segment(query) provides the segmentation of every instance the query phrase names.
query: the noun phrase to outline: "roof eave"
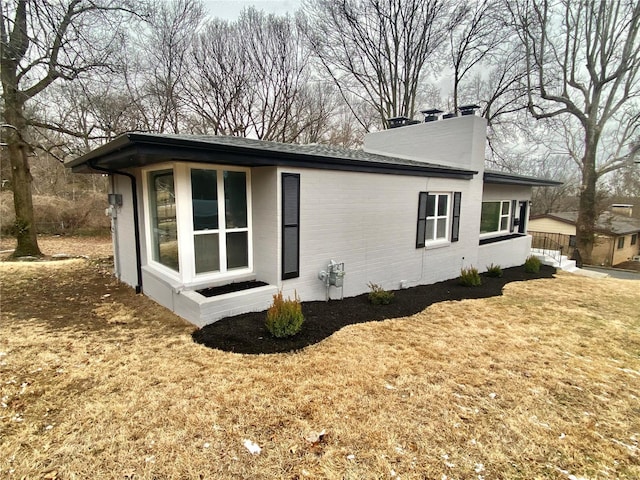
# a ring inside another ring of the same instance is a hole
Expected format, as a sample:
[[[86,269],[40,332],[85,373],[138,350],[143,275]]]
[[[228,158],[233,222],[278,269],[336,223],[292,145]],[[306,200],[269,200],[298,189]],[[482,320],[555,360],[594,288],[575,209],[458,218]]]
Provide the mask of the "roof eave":
[[[525,186],[560,186],[564,183],[548,179],[539,178],[516,175],[497,172],[492,172],[484,171],[484,182],[494,184],[520,185]]]
[[[96,167],[118,170],[133,167],[141,167],[164,161],[189,161],[197,163],[211,163],[241,165],[252,167],[261,166],[290,166],[323,169],[437,177],[471,179],[478,171],[426,164],[422,165],[414,165],[387,163],[340,157],[256,148],[251,146],[214,143],[196,142],[181,138],[163,137],[132,133],[128,133],[118,137],[111,142],[67,163],[66,166],[79,173],[97,173]],[[211,158],[212,154],[216,154],[215,163]]]

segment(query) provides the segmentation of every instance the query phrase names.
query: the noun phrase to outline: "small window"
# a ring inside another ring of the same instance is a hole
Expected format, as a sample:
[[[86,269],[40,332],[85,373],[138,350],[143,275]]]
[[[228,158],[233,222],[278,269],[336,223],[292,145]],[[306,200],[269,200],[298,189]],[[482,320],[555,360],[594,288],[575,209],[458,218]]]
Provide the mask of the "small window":
[[[510,230],[511,222],[511,201],[497,201],[493,202],[482,202],[480,234],[488,233],[507,232]]]
[[[638,234],[634,234],[631,236],[631,240],[630,245],[635,245],[637,244]]]
[[[436,243],[445,242],[449,240],[450,225],[451,219],[451,194],[447,193],[438,193],[420,192],[419,197],[416,248],[424,247]],[[458,233],[456,224],[456,231],[453,232],[457,240]],[[456,219],[459,218],[459,205]]]
[[[622,249],[624,248],[625,238],[626,237],[622,237],[624,236],[618,238],[617,247],[618,249]]]

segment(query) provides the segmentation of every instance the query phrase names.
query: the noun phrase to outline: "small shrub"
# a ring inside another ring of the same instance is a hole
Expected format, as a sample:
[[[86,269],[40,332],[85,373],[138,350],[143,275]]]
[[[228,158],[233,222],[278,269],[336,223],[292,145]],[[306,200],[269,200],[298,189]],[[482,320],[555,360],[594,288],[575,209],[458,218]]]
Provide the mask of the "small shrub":
[[[265,325],[269,332],[276,338],[282,338],[295,335],[301,330],[304,319],[300,300],[296,293],[294,299],[287,298],[286,301],[283,297],[282,290],[273,296],[273,304],[268,310]]]
[[[525,272],[530,273],[538,273],[540,269],[541,265],[541,263],[539,259],[535,256],[531,255],[526,260],[524,264],[524,266]]]
[[[503,272],[501,267],[499,266],[501,265],[495,265],[492,263],[485,268],[487,268],[487,272],[486,273],[488,277],[499,278],[503,277]]]
[[[368,285],[371,291],[368,295],[369,302],[375,305],[388,305],[393,301],[394,297],[394,293],[386,290],[379,285],[370,282]]]
[[[470,267],[466,268],[462,268],[461,273],[459,279],[459,283],[464,286],[471,287],[480,286],[482,283],[481,278],[478,271],[475,267]]]

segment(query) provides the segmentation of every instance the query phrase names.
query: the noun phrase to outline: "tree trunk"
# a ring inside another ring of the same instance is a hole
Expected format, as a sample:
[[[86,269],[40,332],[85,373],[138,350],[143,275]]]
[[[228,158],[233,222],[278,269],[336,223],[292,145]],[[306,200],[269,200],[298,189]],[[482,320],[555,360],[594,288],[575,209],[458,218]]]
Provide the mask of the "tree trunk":
[[[595,237],[594,229],[597,218],[596,191],[596,185],[597,177],[595,165],[596,158],[596,150],[593,144],[595,140],[589,139],[587,140],[584,157],[582,161],[582,182],[579,203],[579,211],[576,226],[577,247],[585,264],[591,264]]]
[[[11,257],[32,256],[41,256],[42,254],[38,246],[32,197],[32,178],[28,162],[28,156],[29,146],[23,141],[22,136],[25,130],[25,122],[21,116],[10,111],[15,109],[6,108],[6,120],[13,128],[7,128],[7,143],[12,176],[12,185],[15,215],[15,221],[14,228],[17,241],[17,246]]]

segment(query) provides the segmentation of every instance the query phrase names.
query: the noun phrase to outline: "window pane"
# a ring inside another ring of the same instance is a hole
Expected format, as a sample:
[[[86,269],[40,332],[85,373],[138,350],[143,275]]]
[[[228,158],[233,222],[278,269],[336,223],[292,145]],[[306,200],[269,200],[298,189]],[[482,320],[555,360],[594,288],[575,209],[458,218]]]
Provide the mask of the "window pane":
[[[445,216],[447,215],[448,207],[448,196],[446,195],[439,195],[438,204],[438,216]]]
[[[248,267],[248,232],[232,232],[226,234],[227,264],[227,269]]]
[[[434,195],[428,195],[427,198],[427,210],[426,215],[429,216],[434,216],[435,214],[435,204],[436,196]]]
[[[437,226],[436,237],[437,239],[441,239],[446,238],[446,222],[447,224],[446,218],[442,218],[444,219],[438,219],[437,222]]]
[[[501,211],[502,215],[508,215],[509,213],[509,202],[502,202],[502,209]]]
[[[501,206],[500,202],[482,202],[480,233],[484,233],[493,232],[498,230],[500,216]]]
[[[176,209],[173,170],[150,172],[150,199],[153,234],[153,259],[158,262],[174,270],[179,271]]]
[[[246,172],[225,171],[224,175],[225,204],[226,228],[247,228],[247,206],[246,183]]]
[[[218,234],[206,234],[202,235],[195,235],[194,238],[195,264],[196,273],[212,272],[220,270],[219,243],[219,238]]]
[[[500,230],[506,230],[508,229],[509,219],[508,217],[501,217],[500,224]]]
[[[195,231],[211,229],[218,229],[217,177],[215,170],[200,170],[192,169],[191,174],[192,197],[193,219],[193,228]]]
[[[427,219],[426,224],[426,228],[425,237],[426,241],[433,240],[434,238],[434,229],[435,223],[433,219]]]

